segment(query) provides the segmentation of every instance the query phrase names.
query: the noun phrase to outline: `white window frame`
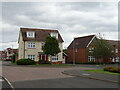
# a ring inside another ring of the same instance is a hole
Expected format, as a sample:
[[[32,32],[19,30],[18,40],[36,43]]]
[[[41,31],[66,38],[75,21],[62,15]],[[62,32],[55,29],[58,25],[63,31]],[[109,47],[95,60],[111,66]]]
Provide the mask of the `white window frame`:
[[[92,56],[88,56],[88,61],[90,62],[91,61],[95,61],[95,58]]]
[[[28,55],[28,58],[34,60],[35,60],[35,55]]]
[[[56,56],[52,56],[52,62],[58,62],[58,55],[54,55]]]
[[[118,53],[118,49],[115,49],[115,52]]]
[[[92,47],[90,47],[89,50],[89,52],[93,52],[94,48]]]
[[[119,62],[119,57],[116,57],[116,62]]]
[[[51,37],[56,37],[54,38],[58,39],[58,33],[57,32],[53,32],[49,35],[51,35]]]
[[[43,41],[41,44],[41,47],[42,49],[45,44]]]
[[[110,51],[113,53],[114,51],[115,50]]]
[[[35,48],[36,44],[35,46],[35,42],[28,42],[28,48]]]
[[[35,32],[31,31],[28,31],[27,33],[27,37],[30,38],[34,38],[35,36]]]

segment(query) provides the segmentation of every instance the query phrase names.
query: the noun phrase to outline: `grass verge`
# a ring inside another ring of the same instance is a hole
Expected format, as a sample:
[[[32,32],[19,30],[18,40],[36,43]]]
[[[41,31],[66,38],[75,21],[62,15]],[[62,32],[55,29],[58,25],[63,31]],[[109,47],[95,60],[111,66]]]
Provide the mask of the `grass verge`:
[[[30,65],[33,66],[75,66],[71,64],[36,64],[34,65]]]
[[[85,71],[98,73],[107,74],[120,75],[120,73],[115,73],[107,71],[101,70],[85,70]]]
[[[29,66],[75,66],[72,64],[36,64],[34,65],[26,65]],[[12,62],[10,63],[15,65],[16,64],[17,66],[17,63]]]

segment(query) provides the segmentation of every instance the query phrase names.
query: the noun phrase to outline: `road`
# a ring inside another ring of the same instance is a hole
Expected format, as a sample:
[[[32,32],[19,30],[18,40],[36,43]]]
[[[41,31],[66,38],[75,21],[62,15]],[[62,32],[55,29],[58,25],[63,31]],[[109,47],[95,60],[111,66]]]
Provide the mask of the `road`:
[[[4,62],[6,63],[3,63],[3,76],[4,76],[10,81],[14,88],[118,88],[118,84],[116,83],[107,82],[103,81],[96,80],[85,78],[78,77],[65,75],[60,72],[63,72],[65,70],[73,70],[71,69],[81,70],[97,68],[98,70],[99,66],[85,65],[80,66],[76,65],[74,68],[73,66],[67,67],[36,67],[20,66],[13,66],[8,63]]]
[[[77,77],[71,77],[67,78],[63,78],[49,79],[34,80],[22,81],[12,82],[12,85],[16,88],[118,88],[118,84],[114,83],[111,83],[102,81],[89,79],[85,78]]]

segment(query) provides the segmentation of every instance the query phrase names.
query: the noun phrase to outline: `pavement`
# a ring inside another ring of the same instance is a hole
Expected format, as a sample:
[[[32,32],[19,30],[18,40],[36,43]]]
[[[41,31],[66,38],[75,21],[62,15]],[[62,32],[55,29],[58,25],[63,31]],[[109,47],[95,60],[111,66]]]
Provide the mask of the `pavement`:
[[[104,81],[116,83],[120,83],[119,81],[120,77],[119,79],[120,75],[106,74],[97,73],[93,72],[90,72],[82,70],[68,70],[61,73],[63,73],[64,74],[77,77],[82,77],[92,79]]]

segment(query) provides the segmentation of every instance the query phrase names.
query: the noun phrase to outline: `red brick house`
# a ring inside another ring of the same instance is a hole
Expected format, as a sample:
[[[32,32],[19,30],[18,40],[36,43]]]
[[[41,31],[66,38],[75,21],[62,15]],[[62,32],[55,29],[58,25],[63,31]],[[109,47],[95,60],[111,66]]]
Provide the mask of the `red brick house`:
[[[6,54],[5,51],[0,51],[0,60],[4,60],[6,58]]]
[[[7,48],[6,50],[2,51],[0,51],[0,55],[1,57],[0,58],[4,58],[1,60],[10,59],[11,59],[12,55],[16,54],[14,55],[16,55],[15,57],[16,61],[18,58],[18,49]]]
[[[88,52],[91,52],[94,48],[93,42],[96,38],[96,36],[94,35],[90,35],[88,36],[80,37],[74,38],[74,39],[68,47],[68,57],[66,61],[66,63],[83,63],[92,61],[96,61],[96,60],[93,56],[89,56]],[[119,61],[120,54],[120,50],[118,48],[118,41],[107,40],[113,47],[113,49],[114,47],[113,52],[116,52],[116,56],[115,54],[114,58],[104,58],[104,60],[99,60],[99,62],[104,62],[102,61],[111,62],[116,62],[116,60]]]

